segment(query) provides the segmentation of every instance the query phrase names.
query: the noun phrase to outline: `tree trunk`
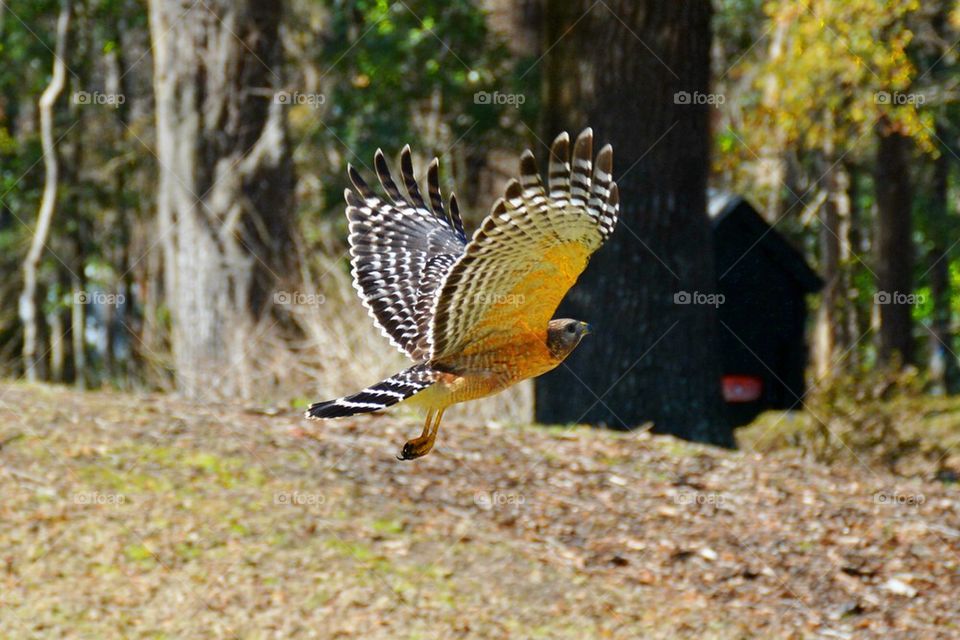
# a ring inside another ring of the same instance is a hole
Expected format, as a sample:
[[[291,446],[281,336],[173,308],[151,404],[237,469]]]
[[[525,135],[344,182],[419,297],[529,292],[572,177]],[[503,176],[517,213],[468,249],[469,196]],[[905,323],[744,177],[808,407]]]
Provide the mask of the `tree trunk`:
[[[840,270],[841,258],[841,216],[836,195],[839,183],[831,149],[829,149],[825,160],[828,169],[824,179],[827,195],[824,205],[824,212],[820,220],[819,234],[820,256],[820,270],[824,283],[819,302],[814,333],[814,367],[817,381],[832,378],[838,371],[839,337],[843,327],[842,319],[843,283]]]
[[[32,382],[37,380],[37,347],[38,343],[37,308],[37,271],[46,243],[56,208],[58,192],[58,165],[53,128],[54,106],[65,85],[67,68],[64,62],[72,6],[70,0],[63,0],[57,23],[57,35],[51,80],[39,99],[39,108],[41,123],[41,139],[45,169],[45,184],[31,245],[23,264],[24,285],[19,301],[19,315],[24,328],[22,355],[26,379]]]
[[[856,331],[857,315],[850,295],[853,288],[853,276],[859,262],[854,254],[857,237],[853,218],[855,189],[849,167],[836,159],[839,152],[834,143],[832,114],[827,122],[828,133],[821,155],[824,170],[822,180],[825,192],[819,230],[820,270],[825,284],[821,292],[814,331],[814,371],[818,382],[834,377],[847,365],[845,361],[850,355],[850,347],[859,337]]]
[[[53,310],[49,315],[48,326],[49,324],[50,379],[54,382],[63,382],[64,378],[64,367],[66,351],[64,341],[66,337],[65,326],[63,320],[63,311],[58,307]]]
[[[913,362],[912,310],[913,274],[913,248],[911,210],[912,198],[908,162],[908,138],[891,129],[888,123],[881,123],[878,128],[878,145],[876,161],[876,187],[877,217],[875,241],[875,268],[877,276],[877,295],[875,300],[879,308],[879,332],[878,359],[888,365],[894,362],[905,365]]]
[[[847,370],[858,371],[862,363],[861,350],[855,347],[870,326],[863,321],[863,317],[858,306],[857,274],[862,272],[863,266],[859,258],[863,239],[861,232],[862,219],[858,205],[859,193],[857,168],[852,166],[845,166],[846,193],[845,212],[841,219],[841,254],[847,262],[843,277],[845,316],[845,356],[843,364]]]
[[[612,142],[615,147],[615,172],[621,195],[621,221],[608,244],[599,253],[557,314],[593,322],[598,331],[581,345],[564,365],[537,382],[536,419],[545,422],[581,422],[630,429],[652,420],[655,430],[698,441],[732,446],[732,433],[723,416],[715,307],[705,304],[675,304],[676,293],[710,294],[716,291],[711,233],[706,213],[706,184],[709,156],[708,104],[684,104],[677,92],[704,96],[709,88],[711,11],[709,2],[631,2],[623,0],[601,4],[555,0],[547,4],[544,70],[544,140],[565,129],[575,135],[585,125],[593,126],[598,143]]]
[[[949,272],[949,257],[946,245],[952,239],[945,233],[948,226],[948,203],[950,159],[945,151],[935,160],[932,188],[930,220],[934,244],[928,255],[928,269],[932,308],[932,320],[930,328],[930,371],[932,381],[938,392],[954,394],[960,391],[960,375],[951,327],[951,292]],[[938,135],[944,140],[947,133],[940,131]]]
[[[762,215],[769,224],[775,225],[790,207],[784,206],[783,193],[787,178],[787,166],[785,136],[781,128],[777,128],[774,135],[767,139],[760,150],[757,165],[757,187],[766,191],[766,201],[763,206]],[[762,105],[774,113],[780,100],[781,86],[776,73],[769,72],[762,80]],[[779,20],[770,34],[768,50],[768,60],[775,62],[783,58],[788,23]]]
[[[86,363],[85,310],[87,295],[84,289],[84,282],[75,275],[72,279],[71,333],[74,370],[74,386],[80,390],[86,389],[86,380],[87,376]]]
[[[248,352],[251,329],[258,316],[267,309],[268,296],[277,278],[288,270],[292,251],[291,208],[293,177],[286,139],[284,105],[272,99],[281,82],[273,69],[280,59],[278,3],[259,0],[194,2],[154,0],[150,2],[150,26],[154,48],[154,76],[159,164],[158,225],[164,246],[165,290],[172,313],[174,364],[178,389],[190,398],[210,393],[224,397],[248,394],[252,357]]]

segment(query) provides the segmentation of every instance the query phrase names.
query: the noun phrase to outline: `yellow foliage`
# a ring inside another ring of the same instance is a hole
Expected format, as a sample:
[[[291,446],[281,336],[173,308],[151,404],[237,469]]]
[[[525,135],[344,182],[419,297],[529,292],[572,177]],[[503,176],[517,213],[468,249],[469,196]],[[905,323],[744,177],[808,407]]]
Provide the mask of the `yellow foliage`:
[[[771,0],[763,7],[770,22],[769,31],[782,35],[782,46],[759,64],[754,62],[755,89],[762,98],[759,105],[744,115],[744,143],[759,148],[767,141],[775,139],[786,145],[808,150],[832,149],[837,157],[846,153],[872,131],[880,120],[912,137],[923,150],[932,151],[933,116],[923,108],[926,98],[912,87],[919,73],[906,51],[914,35],[909,27],[909,16],[920,8],[918,0],[848,0],[841,2],[822,0]]]

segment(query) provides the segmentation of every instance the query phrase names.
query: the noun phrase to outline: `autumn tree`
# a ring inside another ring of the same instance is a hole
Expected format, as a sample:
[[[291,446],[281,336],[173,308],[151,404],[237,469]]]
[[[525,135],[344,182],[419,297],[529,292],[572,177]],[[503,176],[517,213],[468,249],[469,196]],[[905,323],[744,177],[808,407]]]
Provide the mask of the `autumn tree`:
[[[868,165],[872,142],[876,143],[878,164],[891,157],[902,168],[908,136],[921,149],[929,150],[930,117],[908,98],[915,67],[907,51],[912,35],[906,20],[920,5],[914,0],[854,0],[842,3],[821,1],[802,3],[773,1],[764,8],[780,43],[749,72],[764,98],[742,118],[733,152],[740,160],[753,163],[770,140],[782,140],[784,156],[800,157],[800,170],[813,176],[807,180],[780,185],[781,197],[793,203],[785,208],[778,222],[788,215],[815,221],[819,238],[819,269],[826,285],[820,296],[814,340],[815,373],[821,378],[836,374],[851,348],[862,336],[854,334],[859,323],[847,317],[856,310],[852,302],[861,292],[854,286],[855,276],[862,269],[874,277],[876,289],[910,295],[911,239],[909,232],[910,207],[908,173],[878,166],[876,202],[883,208],[878,221],[887,223],[877,233],[890,241],[874,244],[874,256],[863,255],[852,235],[863,231],[851,220],[855,205],[850,195],[856,185],[849,168],[858,161]],[[881,344],[906,344],[888,337],[910,331],[909,307],[880,303]],[[884,190],[895,189],[897,198],[888,199]]]

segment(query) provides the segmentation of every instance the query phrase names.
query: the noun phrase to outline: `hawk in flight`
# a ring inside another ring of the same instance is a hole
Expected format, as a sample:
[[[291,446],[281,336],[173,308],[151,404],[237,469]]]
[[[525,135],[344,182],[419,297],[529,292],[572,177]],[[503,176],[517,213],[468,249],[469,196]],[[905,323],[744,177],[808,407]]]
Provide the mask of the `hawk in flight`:
[[[311,405],[307,418],[324,419],[377,411],[404,401],[427,409],[422,435],[405,443],[398,458],[406,460],[422,457],[432,449],[443,413],[450,405],[494,394],[522,380],[540,375],[558,366],[591,330],[584,321],[550,318],[584,269],[589,259],[615,229],[619,206],[618,186],[612,181],[612,147],[606,144],[593,161],[591,129],[586,129],[575,139],[571,161],[569,136],[564,132],[555,139],[550,150],[548,184],[544,187],[532,151],[526,150],[520,158],[520,180],[512,180],[472,238],[467,239],[454,195],[445,204],[439,189],[437,158],[428,167],[426,201],[415,178],[409,145],[401,151],[402,190],[394,181],[382,151],[375,153],[375,168],[387,199],[375,194],[352,166],[347,169],[354,188],[345,190],[353,281],[361,299],[385,337],[416,364],[353,395]]]

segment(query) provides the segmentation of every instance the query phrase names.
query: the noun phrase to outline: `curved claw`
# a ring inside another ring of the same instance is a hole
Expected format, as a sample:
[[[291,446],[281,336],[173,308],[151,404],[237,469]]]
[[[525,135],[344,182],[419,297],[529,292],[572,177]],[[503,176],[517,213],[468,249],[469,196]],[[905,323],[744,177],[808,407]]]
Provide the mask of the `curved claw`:
[[[406,442],[399,455],[396,456],[398,460],[404,461],[411,460],[421,457],[426,454],[429,450],[420,452],[421,446],[419,449],[415,444],[411,446],[411,442]]]

